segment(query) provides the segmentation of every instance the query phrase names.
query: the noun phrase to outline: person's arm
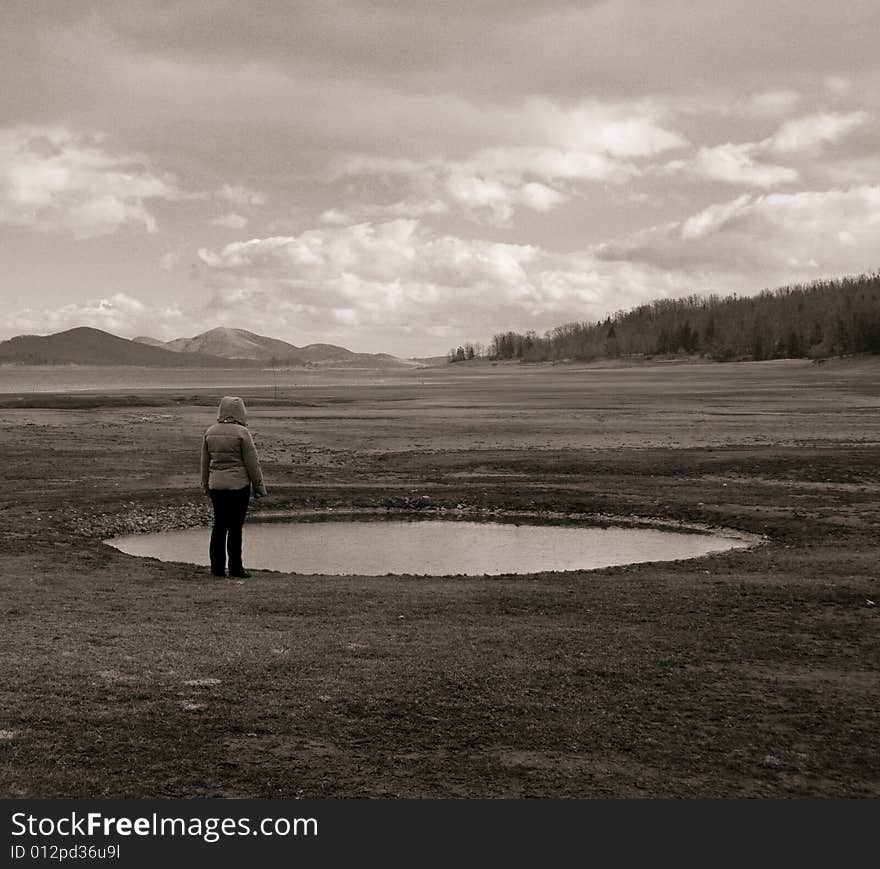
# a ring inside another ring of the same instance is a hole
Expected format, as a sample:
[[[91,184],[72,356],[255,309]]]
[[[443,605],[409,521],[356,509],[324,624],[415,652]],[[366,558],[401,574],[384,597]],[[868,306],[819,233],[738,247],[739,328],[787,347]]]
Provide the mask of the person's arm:
[[[245,430],[242,439],[242,455],[253,489],[254,495],[257,497],[265,496],[267,493],[263,480],[260,463],[258,457],[252,438],[249,431]]]
[[[210,456],[207,445],[207,438],[203,436],[201,455],[201,487],[206,494],[209,490],[209,482]]]

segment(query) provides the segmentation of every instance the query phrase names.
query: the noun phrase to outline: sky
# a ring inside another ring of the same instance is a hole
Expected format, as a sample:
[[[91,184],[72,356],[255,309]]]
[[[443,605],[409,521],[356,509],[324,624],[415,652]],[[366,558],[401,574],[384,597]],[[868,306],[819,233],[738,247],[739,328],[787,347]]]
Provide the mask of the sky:
[[[792,283],[880,268],[880,5],[874,0],[510,0],[323,0],[309,3],[287,0],[3,0],[0,25],[0,339],[90,325],[127,337],[146,335],[167,340],[225,325],[304,344],[330,342],[358,351],[431,357],[467,340],[486,344],[497,331],[547,330],[570,321],[594,320],[656,298],[713,293],[745,295]]]

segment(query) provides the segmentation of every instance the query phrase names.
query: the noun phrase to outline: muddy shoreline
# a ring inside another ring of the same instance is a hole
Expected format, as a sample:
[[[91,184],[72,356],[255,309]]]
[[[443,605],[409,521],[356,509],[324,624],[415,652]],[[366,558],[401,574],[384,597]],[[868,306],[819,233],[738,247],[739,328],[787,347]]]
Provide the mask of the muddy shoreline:
[[[328,507],[321,509],[290,508],[286,510],[264,509],[248,517],[250,522],[272,522],[341,520],[422,519],[479,522],[509,522],[542,525],[571,525],[596,528],[625,527],[662,529],[685,533],[716,534],[743,541],[755,546],[769,542],[769,537],[729,527],[651,516],[593,514],[545,510],[541,511],[518,510],[501,507],[471,507],[461,504],[451,507],[424,504],[419,507]],[[201,501],[167,507],[160,506],[130,510],[121,505],[119,511],[100,514],[92,517],[89,528],[81,528],[89,537],[102,539],[105,543],[114,537],[140,533],[151,533],[200,527],[209,530],[211,513]]]

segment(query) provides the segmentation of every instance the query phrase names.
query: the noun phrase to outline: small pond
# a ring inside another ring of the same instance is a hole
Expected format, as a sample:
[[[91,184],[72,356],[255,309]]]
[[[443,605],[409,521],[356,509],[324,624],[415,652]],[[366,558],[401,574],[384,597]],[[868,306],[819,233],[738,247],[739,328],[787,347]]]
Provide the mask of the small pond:
[[[525,524],[508,521],[465,521],[349,518],[327,521],[247,522],[244,531],[244,564],[250,568],[307,574],[375,576],[389,574],[442,575],[491,575],[591,569],[641,562],[687,559],[751,545],[746,539],[707,533],[691,533],[640,527],[594,527],[566,524]],[[191,529],[119,537],[106,542],[127,554],[169,561],[208,565],[208,528]]]

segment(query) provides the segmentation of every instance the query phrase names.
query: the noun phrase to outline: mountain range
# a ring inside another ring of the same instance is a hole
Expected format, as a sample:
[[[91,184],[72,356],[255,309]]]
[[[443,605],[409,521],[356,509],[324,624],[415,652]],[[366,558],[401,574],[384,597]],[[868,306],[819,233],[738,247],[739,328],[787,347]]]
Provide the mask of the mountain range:
[[[259,335],[242,329],[219,327],[189,338],[178,338],[164,343],[149,337],[136,337],[134,341],[181,353],[197,353],[223,357],[229,359],[246,359],[272,365],[319,365],[327,367],[410,367],[414,363],[386,354],[374,354],[356,353],[341,346],[317,343],[299,347],[282,340]]]
[[[356,353],[343,347],[326,344],[314,344],[298,347],[281,340],[258,335],[245,330],[220,327],[190,338],[180,338],[167,342],[143,336],[130,340],[91,327],[78,327],[47,336],[21,335],[0,343],[0,363],[61,365],[66,364],[162,367],[176,368],[187,367],[278,367],[301,366],[332,368],[396,368],[415,367],[419,363],[385,354]]]

